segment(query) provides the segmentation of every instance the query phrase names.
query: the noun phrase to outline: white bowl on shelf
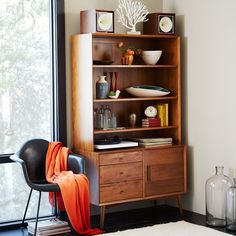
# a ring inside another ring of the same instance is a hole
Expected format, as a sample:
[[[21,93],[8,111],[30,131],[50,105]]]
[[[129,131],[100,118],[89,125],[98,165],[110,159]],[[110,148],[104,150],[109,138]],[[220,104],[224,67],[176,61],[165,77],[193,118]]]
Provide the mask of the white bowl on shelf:
[[[162,50],[150,50],[146,51],[142,51],[141,56],[141,57],[145,64],[150,65],[155,65],[159,60],[162,54]]]

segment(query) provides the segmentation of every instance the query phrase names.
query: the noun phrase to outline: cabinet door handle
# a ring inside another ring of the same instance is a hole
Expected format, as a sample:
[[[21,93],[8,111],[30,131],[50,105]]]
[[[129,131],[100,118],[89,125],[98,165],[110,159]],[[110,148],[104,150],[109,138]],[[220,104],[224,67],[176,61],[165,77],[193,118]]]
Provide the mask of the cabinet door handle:
[[[151,181],[151,167],[149,164],[147,167],[147,181]]]

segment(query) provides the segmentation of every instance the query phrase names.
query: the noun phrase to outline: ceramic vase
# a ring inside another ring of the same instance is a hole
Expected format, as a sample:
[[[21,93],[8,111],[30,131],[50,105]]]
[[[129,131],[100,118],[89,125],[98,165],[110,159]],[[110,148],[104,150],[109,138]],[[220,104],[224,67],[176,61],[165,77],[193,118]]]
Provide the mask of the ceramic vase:
[[[96,83],[96,98],[98,99],[102,99],[107,98],[108,94],[108,82],[106,80],[106,76],[99,76],[99,80]]]
[[[226,198],[228,189],[233,186],[233,183],[231,179],[223,174],[223,168],[225,167],[217,166],[216,167],[216,173],[206,181],[205,189],[206,199],[206,223],[211,226],[214,226],[221,227],[226,225]]]

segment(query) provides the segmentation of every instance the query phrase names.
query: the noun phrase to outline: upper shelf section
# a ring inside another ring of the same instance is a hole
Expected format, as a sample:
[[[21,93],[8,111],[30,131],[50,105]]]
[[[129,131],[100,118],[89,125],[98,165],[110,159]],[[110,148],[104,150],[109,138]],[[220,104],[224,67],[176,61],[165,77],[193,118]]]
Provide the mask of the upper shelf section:
[[[138,35],[120,34],[98,33],[91,34],[86,34],[92,38],[92,60],[99,62],[112,62],[112,64],[100,65],[103,63],[95,64],[94,62],[93,68],[130,68],[128,69],[137,68],[151,68],[155,69],[168,68],[179,68],[179,56],[178,45],[179,37],[175,35]],[[125,63],[122,61],[122,57],[124,61],[124,54],[128,48],[136,52],[144,51],[149,50],[161,50],[162,52],[161,56],[159,60],[156,65],[146,65],[142,59],[140,55],[134,55],[132,65],[121,65]]]

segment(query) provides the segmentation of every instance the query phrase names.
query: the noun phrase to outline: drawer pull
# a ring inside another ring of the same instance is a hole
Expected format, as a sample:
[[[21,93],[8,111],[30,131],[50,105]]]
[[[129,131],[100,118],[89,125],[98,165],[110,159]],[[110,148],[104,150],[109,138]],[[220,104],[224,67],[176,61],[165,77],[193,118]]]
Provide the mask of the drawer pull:
[[[149,164],[147,167],[147,181],[151,181],[151,167]]]
[[[120,156],[119,161],[122,161],[124,159],[121,157]]]
[[[122,190],[121,189],[120,194],[123,194],[125,192]]]
[[[124,173],[125,172],[120,172],[120,175],[123,175]]]

